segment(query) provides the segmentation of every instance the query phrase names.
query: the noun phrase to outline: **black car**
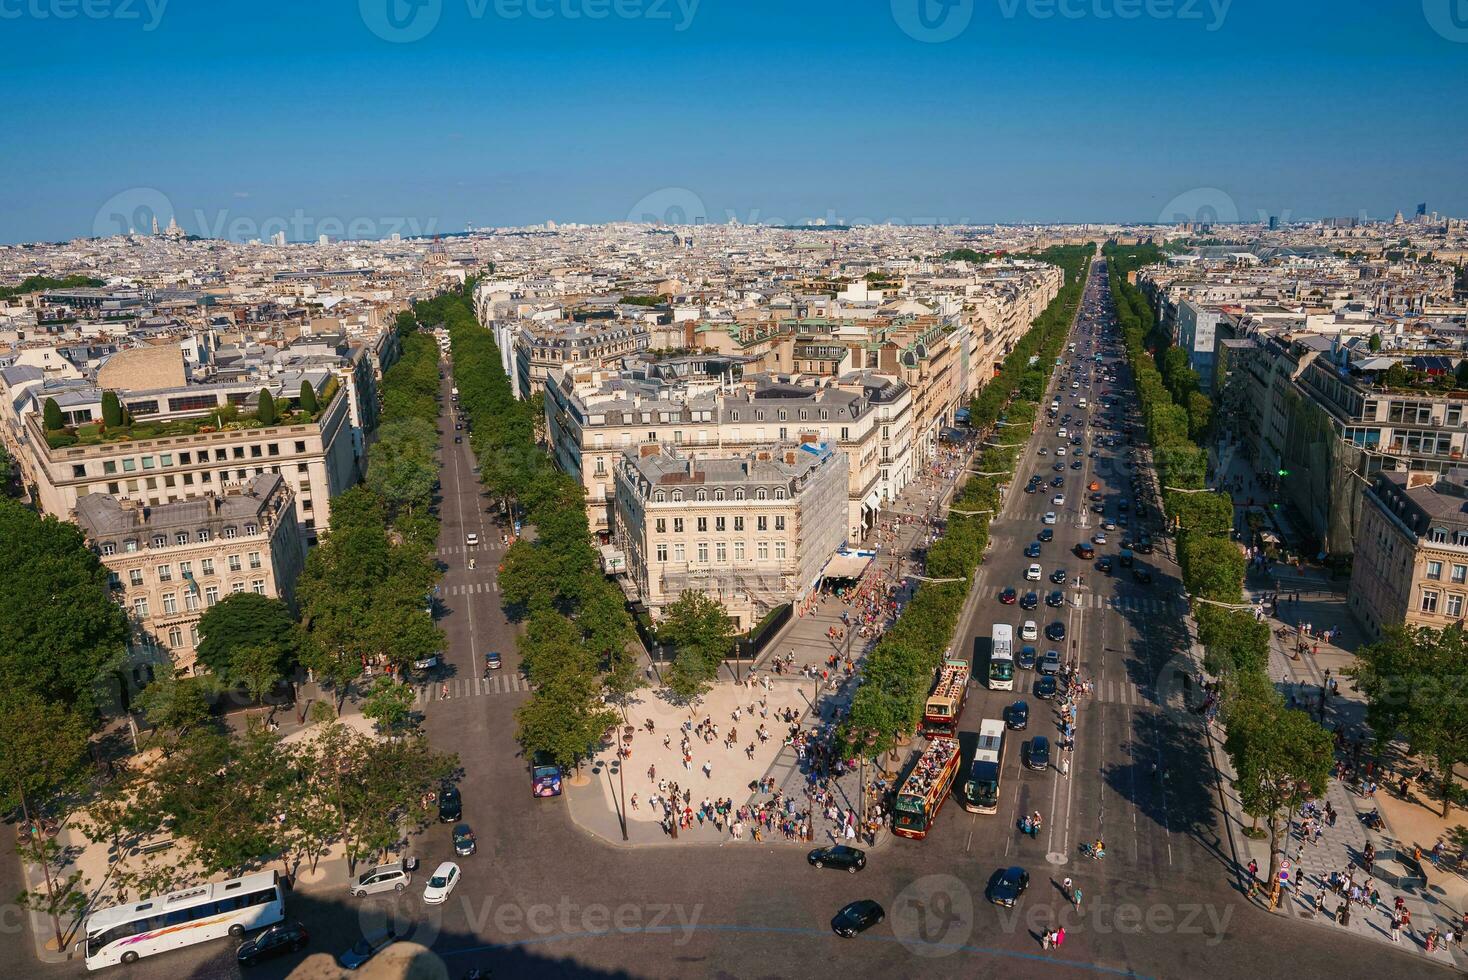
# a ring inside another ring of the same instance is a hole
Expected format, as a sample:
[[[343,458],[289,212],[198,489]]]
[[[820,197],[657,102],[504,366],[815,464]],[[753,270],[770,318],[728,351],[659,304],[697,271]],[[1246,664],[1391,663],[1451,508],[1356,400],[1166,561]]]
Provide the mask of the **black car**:
[[[885,917],[885,912],[878,902],[869,899],[855,901],[845,906],[836,913],[831,923],[833,931],[842,938],[850,938],[881,922]]]
[[[456,822],[462,818],[462,802],[460,793],[457,787],[447,784],[442,787],[438,802],[439,816],[439,821],[445,823]]]
[[[1068,576],[1066,569],[1062,568],[1056,568],[1049,577],[1050,581],[1055,584],[1064,584]]]
[[[1136,551],[1143,554],[1149,554],[1153,552],[1153,543],[1151,537],[1146,534],[1141,534],[1138,538],[1136,545]]]
[[[458,444],[462,443],[462,436],[456,435],[454,439],[454,443]]]
[[[1038,540],[1041,542],[1049,542],[1053,540],[1054,534],[1053,529],[1049,528],[1043,528],[1038,534]]]
[[[1049,743],[1047,738],[1043,736],[1036,736],[1030,741],[1025,761],[1026,766],[1033,770],[1042,771],[1048,768],[1049,762]]]
[[[1045,629],[1045,634],[1048,639],[1057,642],[1064,640],[1066,635],[1066,629],[1064,624],[1058,620],[1048,625]]]
[[[1024,553],[1027,558],[1036,558],[1040,557],[1041,551],[1041,545],[1037,542],[1032,542],[1026,546]]]
[[[1018,867],[997,870],[991,878],[988,889],[989,900],[994,904],[1012,909],[1028,887],[1030,880],[1027,870]]]
[[[452,831],[453,844],[456,855],[463,856],[473,855],[477,848],[477,840],[471,828],[466,823],[460,823],[455,825]]]
[[[1090,542],[1081,542],[1076,545],[1076,553],[1078,557],[1084,560],[1089,560],[1095,557],[1094,548]]]
[[[1042,700],[1053,700],[1058,692],[1058,683],[1054,675],[1045,674],[1040,676],[1035,686],[1035,695]]]
[[[1036,493],[1040,485],[1032,482],[1024,488],[1024,492],[1031,494]]]
[[[1046,597],[1046,602],[1047,606],[1054,608],[1062,606],[1064,602],[1064,593],[1060,590],[1051,590]]]
[[[866,857],[864,851],[844,845],[836,845],[812,850],[808,855],[808,861],[814,868],[830,868],[847,871],[854,874],[866,866]]]
[[[1080,460],[1076,460],[1071,463],[1071,469],[1076,470],[1081,469],[1083,464]]]
[[[1017,590],[1011,587],[1002,589],[998,597],[1000,602],[1004,604],[1014,604],[1017,600]]]
[[[1061,476],[1055,476],[1050,482],[1050,486],[1057,488],[1064,486],[1064,478]]]
[[[1039,601],[1036,591],[1029,591],[1020,598],[1019,604],[1022,609],[1031,610],[1037,608]]]
[[[1062,472],[1065,468],[1065,464],[1062,462],[1057,462],[1052,466],[1052,470],[1058,472]]]
[[[1036,665],[1038,654],[1034,646],[1026,644],[1022,647],[1017,661],[1018,665],[1021,669],[1033,669]]]
[[[304,949],[309,943],[309,934],[303,925],[293,920],[285,920],[274,925],[241,943],[236,952],[236,959],[240,966],[246,967]]]
[[[1027,702],[1023,700],[1017,700],[1006,709],[1006,722],[1009,729],[1014,730],[1023,730],[1027,727],[1029,710]]]
[[[1112,571],[1113,561],[1110,556],[1103,556],[1098,563],[1098,568],[1105,573],[1109,573]]]
[[[1134,567],[1133,572],[1133,579],[1140,584],[1151,584],[1153,580],[1152,573],[1148,569],[1141,567]]]

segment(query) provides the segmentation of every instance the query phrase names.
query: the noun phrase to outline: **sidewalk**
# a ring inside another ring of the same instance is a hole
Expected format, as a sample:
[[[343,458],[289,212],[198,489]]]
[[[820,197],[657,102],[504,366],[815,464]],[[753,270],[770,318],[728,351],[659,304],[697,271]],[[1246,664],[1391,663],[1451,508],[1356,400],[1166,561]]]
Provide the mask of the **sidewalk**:
[[[1468,967],[1468,958],[1457,948],[1425,951],[1425,931],[1459,925],[1468,903],[1468,884],[1456,873],[1433,871],[1425,889],[1394,856],[1397,850],[1409,851],[1413,843],[1423,843],[1425,852],[1437,840],[1428,827],[1404,835],[1408,804],[1388,799],[1385,788],[1368,801],[1332,775],[1320,805],[1329,804],[1338,815],[1334,826],[1323,826],[1318,844],[1303,840],[1299,820],[1287,831],[1283,857],[1290,862],[1290,888],[1282,893],[1280,911],[1324,928],[1344,929],[1356,935],[1390,943],[1391,908],[1400,894],[1412,918],[1398,945],[1448,966]],[[1269,619],[1272,633],[1268,673],[1284,697],[1301,704],[1329,729],[1343,731],[1348,739],[1364,732],[1366,705],[1342,672],[1354,662],[1353,651],[1364,640],[1347,607],[1345,595],[1324,575],[1283,566],[1251,570],[1244,589],[1251,602],[1279,594],[1278,615]],[[1379,907],[1354,906],[1346,926],[1339,924],[1338,909],[1347,901],[1330,891],[1327,884],[1331,872],[1352,873],[1358,885],[1370,880],[1382,897]],[[1242,828],[1251,826],[1231,785],[1234,775],[1220,743],[1215,745],[1215,760],[1222,774],[1229,817]],[[1239,833],[1240,861],[1257,860],[1262,877],[1270,866],[1269,840],[1255,840]],[[1339,629],[1334,644],[1307,637],[1305,652],[1292,657],[1298,624],[1310,624],[1313,630]],[[1235,453],[1216,479],[1238,477],[1245,489],[1257,485],[1245,462]],[[1375,850],[1374,878],[1367,875],[1361,858],[1368,841]],[[1368,829],[1360,815],[1374,810],[1383,818],[1380,830]],[[1315,913],[1316,896],[1324,892],[1324,915]],[[1325,685],[1338,678],[1338,694],[1325,695]],[[1267,888],[1262,888],[1254,901],[1267,908]],[[1209,729],[1216,743],[1223,733]]]

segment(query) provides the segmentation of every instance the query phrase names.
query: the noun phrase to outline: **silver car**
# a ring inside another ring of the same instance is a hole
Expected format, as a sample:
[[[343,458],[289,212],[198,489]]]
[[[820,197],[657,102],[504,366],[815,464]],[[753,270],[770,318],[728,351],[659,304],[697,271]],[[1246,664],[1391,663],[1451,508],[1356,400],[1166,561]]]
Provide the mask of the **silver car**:
[[[351,884],[349,890],[353,898],[388,891],[402,892],[411,881],[411,874],[403,861],[397,861],[371,868],[356,878]]]

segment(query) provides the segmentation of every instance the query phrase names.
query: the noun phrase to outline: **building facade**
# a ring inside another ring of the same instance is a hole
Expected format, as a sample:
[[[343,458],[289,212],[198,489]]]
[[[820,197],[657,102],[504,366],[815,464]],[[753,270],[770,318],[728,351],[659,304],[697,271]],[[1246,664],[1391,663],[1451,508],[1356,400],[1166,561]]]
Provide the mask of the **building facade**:
[[[295,584],[303,565],[305,550],[289,484],[279,474],[258,475],[235,487],[191,499],[155,505],[107,494],[90,494],[79,499],[74,515],[88,542],[108,570],[114,596],[127,612],[132,631],[129,650],[133,683],[139,687],[165,669],[192,673],[199,640],[198,622],[206,610],[228,595],[248,591],[293,602]]]
[[[1448,474],[1391,472],[1379,474],[1366,494],[1347,601],[1370,636],[1378,639],[1388,625],[1401,624],[1439,629],[1463,624],[1468,602],[1468,490],[1464,484],[1468,469]]]
[[[693,458],[665,445],[647,444],[624,450],[617,459],[614,522],[615,543],[625,552],[629,584],[655,619],[686,590],[700,591],[721,601],[738,629],[748,629],[776,605],[800,601],[815,588],[826,563],[845,541],[846,455],[825,444],[777,447],[734,458]]]

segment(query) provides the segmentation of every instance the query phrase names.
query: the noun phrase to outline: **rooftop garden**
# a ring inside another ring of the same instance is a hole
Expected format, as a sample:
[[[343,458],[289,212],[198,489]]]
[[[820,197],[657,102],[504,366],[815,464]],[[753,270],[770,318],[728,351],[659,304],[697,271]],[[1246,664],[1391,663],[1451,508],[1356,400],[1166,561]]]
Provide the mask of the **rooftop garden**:
[[[340,382],[332,376],[319,397],[304,381],[300,393],[294,400],[275,399],[262,389],[256,409],[252,412],[233,404],[219,407],[206,415],[153,421],[136,421],[120,404],[114,392],[103,392],[103,420],[68,426],[64,424],[61,412],[54,400],[48,398],[43,413],[43,426],[48,444],[52,450],[75,446],[86,446],[250,429],[309,424],[318,420],[337,392]]]

